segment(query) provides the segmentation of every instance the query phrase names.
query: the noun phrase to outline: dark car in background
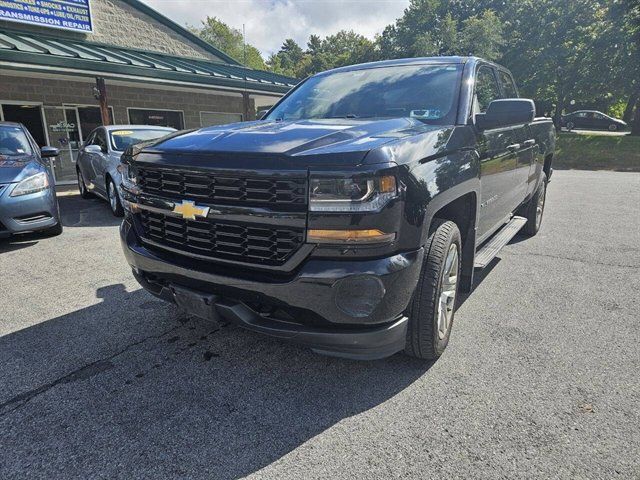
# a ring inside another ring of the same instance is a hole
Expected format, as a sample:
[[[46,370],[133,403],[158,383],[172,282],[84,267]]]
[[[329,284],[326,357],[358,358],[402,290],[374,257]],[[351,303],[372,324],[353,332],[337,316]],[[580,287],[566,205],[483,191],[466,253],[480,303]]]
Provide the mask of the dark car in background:
[[[52,234],[62,234],[62,226],[55,191],[53,176],[48,162],[43,159],[58,156],[57,148],[47,147],[40,149],[26,128],[18,123],[0,122],[0,238],[11,236],[11,234],[38,231],[47,231]]]
[[[624,121],[617,119],[598,111],[586,110],[581,110],[562,116],[561,121],[561,126],[571,130],[575,128],[582,129],[607,130],[612,132],[626,129],[627,125]]]

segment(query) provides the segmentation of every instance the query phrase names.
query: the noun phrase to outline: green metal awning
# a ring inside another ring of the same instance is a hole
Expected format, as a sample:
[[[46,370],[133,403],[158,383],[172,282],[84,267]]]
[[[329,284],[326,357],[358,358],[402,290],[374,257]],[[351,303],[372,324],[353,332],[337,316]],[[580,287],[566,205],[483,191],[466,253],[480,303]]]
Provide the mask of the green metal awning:
[[[298,82],[295,79],[265,71],[251,69],[238,65],[173,56],[152,52],[93,43],[65,38],[24,33],[0,28],[0,67],[34,71],[46,70],[51,73],[57,73],[99,76],[110,78],[129,78],[140,77],[176,83],[199,84],[203,86],[216,86],[269,93],[285,93]]]

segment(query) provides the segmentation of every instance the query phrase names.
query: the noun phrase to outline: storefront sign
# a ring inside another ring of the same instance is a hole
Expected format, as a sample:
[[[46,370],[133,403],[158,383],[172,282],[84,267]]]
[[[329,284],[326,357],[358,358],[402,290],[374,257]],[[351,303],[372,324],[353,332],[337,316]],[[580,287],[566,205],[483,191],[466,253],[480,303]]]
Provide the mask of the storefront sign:
[[[52,132],[71,132],[76,130],[76,125],[73,123],[68,123],[64,121],[63,121],[58,122],[58,123],[50,125],[50,128]]]
[[[91,33],[93,29],[90,8],[90,0],[0,0],[0,19],[14,22],[44,26],[55,28]]]

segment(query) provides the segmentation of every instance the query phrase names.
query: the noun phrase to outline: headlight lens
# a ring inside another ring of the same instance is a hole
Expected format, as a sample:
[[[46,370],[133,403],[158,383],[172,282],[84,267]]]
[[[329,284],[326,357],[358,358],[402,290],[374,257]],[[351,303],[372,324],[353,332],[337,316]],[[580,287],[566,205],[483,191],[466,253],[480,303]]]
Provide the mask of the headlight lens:
[[[333,178],[319,177],[311,177],[310,184],[310,211],[321,212],[368,212],[377,211],[386,205],[389,201],[397,196],[396,178],[391,175],[376,177]]]
[[[135,168],[127,164],[120,163],[117,168],[121,175],[122,179],[122,183],[124,187],[131,190],[135,188],[137,183],[136,176],[137,173]]]
[[[13,189],[10,196],[14,197],[38,192],[48,188],[50,186],[48,177],[46,172],[40,172],[25,179],[18,183]]]

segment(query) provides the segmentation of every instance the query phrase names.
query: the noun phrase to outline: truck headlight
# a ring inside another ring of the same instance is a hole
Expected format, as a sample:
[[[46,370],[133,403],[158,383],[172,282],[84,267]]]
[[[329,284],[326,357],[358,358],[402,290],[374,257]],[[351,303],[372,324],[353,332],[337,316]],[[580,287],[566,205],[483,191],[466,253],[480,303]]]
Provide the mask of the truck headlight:
[[[371,177],[334,178],[317,176],[310,179],[310,193],[309,210],[316,212],[370,212],[377,211],[384,207],[389,201],[397,196],[396,176],[386,175],[385,176]]]
[[[9,195],[13,197],[34,193],[47,189],[50,186],[48,177],[46,172],[40,172],[25,179],[18,183],[13,189]]]

